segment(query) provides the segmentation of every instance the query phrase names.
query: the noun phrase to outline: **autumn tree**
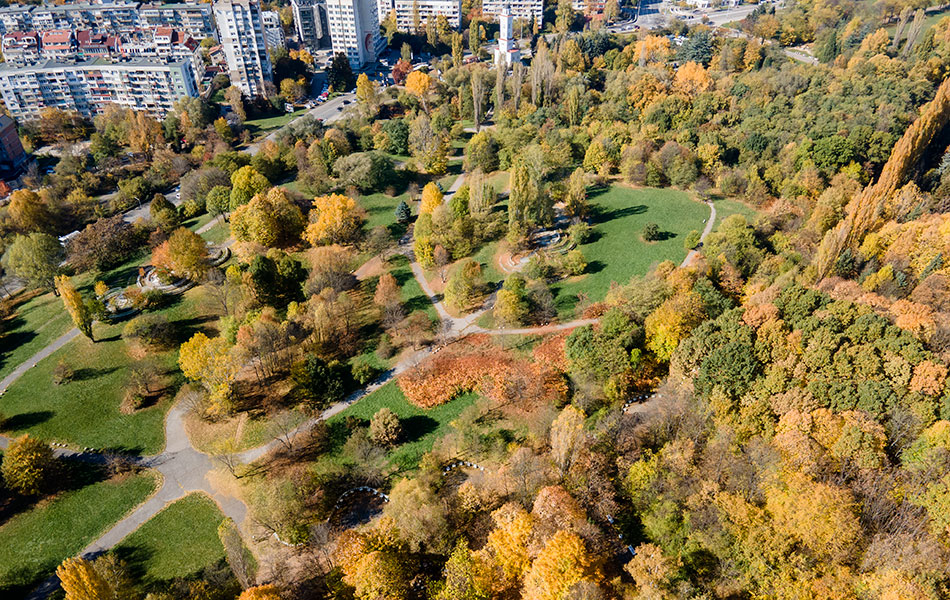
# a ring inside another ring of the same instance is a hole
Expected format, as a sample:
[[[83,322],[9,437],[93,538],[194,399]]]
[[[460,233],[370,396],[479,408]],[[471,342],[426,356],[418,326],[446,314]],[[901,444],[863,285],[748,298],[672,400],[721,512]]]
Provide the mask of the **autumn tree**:
[[[273,585],[263,585],[245,589],[238,598],[238,600],[281,600],[278,588]]]
[[[446,303],[460,311],[468,309],[479,293],[482,283],[481,279],[482,275],[480,263],[470,258],[457,264],[446,285],[444,294]]]
[[[438,207],[442,205],[444,196],[442,192],[434,182],[429,182],[424,186],[422,193],[421,202],[419,208],[420,214],[432,214]]]
[[[380,307],[383,312],[383,322],[385,326],[392,327],[404,318],[404,310],[402,306],[402,295],[398,284],[395,278],[392,274],[387,272],[382,275],[379,280],[374,295],[374,301],[376,305]]]
[[[583,540],[577,534],[560,531],[549,539],[533,563],[525,578],[523,599],[528,600],[562,600],[576,584],[587,581],[597,583],[599,579],[599,575],[593,563],[593,559],[586,550]]]
[[[229,208],[232,212],[239,207],[247,203],[256,195],[267,190],[271,185],[267,178],[252,167],[248,165],[241,167],[234,172],[231,177],[231,184]]]
[[[249,587],[254,579],[252,560],[249,560],[250,554],[245,547],[239,530],[233,519],[227,518],[219,524],[217,532],[225,552],[226,559],[237,580],[245,590],[245,594],[250,591]]]
[[[568,405],[561,412],[552,424],[550,435],[550,441],[552,456],[563,474],[570,470],[576,452],[584,437],[584,424],[585,418],[583,413],[572,405]]]
[[[666,361],[670,359],[679,342],[685,338],[693,328],[697,326],[704,318],[704,309],[702,300],[696,293],[687,292],[678,294],[667,300],[648,316],[645,322],[647,341],[647,347],[661,360]]]
[[[430,485],[418,478],[412,479],[405,478],[397,481],[390,492],[390,502],[384,507],[384,516],[392,520],[393,525],[400,531],[410,550],[414,551],[447,552],[450,547],[450,530],[445,509]]]
[[[310,244],[315,246],[323,244],[346,244],[354,242],[359,234],[366,217],[365,210],[351,197],[336,193],[326,196],[321,196],[314,199],[313,207],[309,215],[310,222],[305,231],[304,237]]]
[[[402,427],[398,416],[387,407],[384,407],[375,413],[370,421],[369,431],[370,439],[376,444],[383,447],[391,447],[396,445],[402,433]]]
[[[456,544],[443,569],[443,574],[445,581],[445,586],[435,600],[486,600],[491,597],[488,578],[486,573],[482,573],[477,559],[469,548],[463,536]]]
[[[224,94],[225,102],[229,105],[235,114],[242,123],[246,120],[247,114],[244,105],[241,89],[233,85],[224,90]]]
[[[157,268],[164,269],[181,277],[187,278],[193,281],[199,281],[203,278],[209,267],[208,260],[208,247],[204,239],[189,229],[182,227],[173,232],[165,242],[154,249],[152,256],[152,264]]]
[[[3,455],[0,469],[5,485],[17,493],[26,496],[35,496],[46,490],[52,477],[55,466],[55,459],[50,446],[32,437],[27,433],[10,442]]]
[[[505,326],[519,326],[526,320],[530,311],[530,306],[527,296],[526,283],[523,277],[516,273],[507,277],[502,287],[498,292],[493,310],[494,317]]]
[[[45,289],[55,289],[54,278],[59,271],[63,256],[63,248],[56,238],[47,234],[39,233],[32,233],[28,235],[17,235],[3,257],[3,265],[5,269],[26,280],[30,286]]]
[[[283,188],[275,187],[253,197],[250,202],[237,208],[232,215],[231,231],[237,241],[252,241],[264,246],[270,247],[291,245],[297,241],[304,229],[305,221],[300,209],[292,202]]]
[[[427,97],[432,84],[431,77],[426,73],[422,71],[413,71],[406,77],[406,87],[409,92],[420,98],[426,113],[429,112],[427,101]]]
[[[370,81],[366,73],[361,73],[358,77],[356,83],[356,93],[357,101],[368,111],[374,111],[378,101],[377,96],[377,88],[375,82]]]
[[[569,179],[567,193],[565,199],[565,213],[573,217],[584,218],[588,216],[589,210],[587,199],[587,190],[586,173],[581,167],[574,171]]]
[[[55,279],[55,283],[58,294],[62,297],[65,308],[70,315],[75,326],[87,337],[94,342],[93,329],[94,314],[92,309],[72,283],[71,279],[66,275],[58,275]]]
[[[18,189],[11,194],[7,208],[8,214],[19,231],[26,233],[39,231],[44,232],[52,231],[55,226],[55,221],[51,210],[44,198],[36,192],[28,189]]]
[[[232,408],[232,385],[241,366],[233,355],[229,343],[222,337],[209,338],[201,331],[181,345],[178,362],[183,374],[190,379],[201,383],[208,390],[212,414],[228,414]]]
[[[98,573],[92,562],[80,557],[66,559],[57,567],[56,574],[65,593],[66,600],[110,600],[116,597],[115,592],[102,575]]]

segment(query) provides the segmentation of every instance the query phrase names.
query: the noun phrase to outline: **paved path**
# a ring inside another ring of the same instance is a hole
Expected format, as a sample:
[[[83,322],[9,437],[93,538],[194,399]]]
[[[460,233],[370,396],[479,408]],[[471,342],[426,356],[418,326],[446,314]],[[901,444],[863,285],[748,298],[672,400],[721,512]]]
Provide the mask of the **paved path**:
[[[710,200],[706,202],[710,209],[710,216],[702,233],[701,232],[700,242],[704,241],[705,239],[714,227],[717,216],[716,208]],[[690,264],[695,258],[699,254],[698,250],[694,249],[689,251],[679,267],[684,268]]]
[[[80,334],[78,328],[74,328],[49,344],[16,368],[0,382],[0,394],[6,391],[9,386],[40,361],[54,353]]]

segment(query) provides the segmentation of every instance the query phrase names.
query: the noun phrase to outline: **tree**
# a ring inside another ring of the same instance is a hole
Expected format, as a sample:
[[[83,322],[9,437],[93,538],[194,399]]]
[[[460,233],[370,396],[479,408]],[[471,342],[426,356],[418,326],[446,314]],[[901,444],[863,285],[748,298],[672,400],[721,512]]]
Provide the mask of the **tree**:
[[[432,85],[431,78],[428,74],[422,71],[413,71],[406,77],[406,87],[409,92],[419,97],[424,109],[428,114],[427,96]]]
[[[478,169],[485,173],[490,173],[496,170],[499,165],[497,144],[488,130],[482,130],[474,135],[468,143],[465,154],[465,166],[466,170],[471,171]]]
[[[463,44],[463,37],[461,33],[457,32],[453,32],[451,36],[451,51],[453,66],[457,68],[461,66],[463,62],[464,51]]]
[[[394,177],[393,160],[380,152],[373,151],[371,152],[357,152],[337,159],[333,166],[339,178],[340,185],[346,188],[355,187],[364,193],[378,190],[384,187]]]
[[[528,316],[530,309],[527,297],[525,279],[516,273],[507,277],[502,287],[498,292],[493,312],[495,318],[507,326],[517,326],[522,324]]]
[[[404,58],[400,58],[394,66],[391,73],[393,80],[396,85],[403,85],[408,75],[412,71],[412,66],[410,61]]]
[[[693,98],[698,94],[707,91],[713,86],[713,82],[707,71],[702,65],[695,62],[687,62],[679,67],[674,78],[673,89],[688,98]]]
[[[326,196],[321,196],[314,199],[314,204],[309,216],[310,223],[306,229],[304,237],[310,244],[315,246],[323,244],[334,243],[345,244],[353,242],[358,236],[365,221],[365,210],[361,208],[353,198],[339,194],[333,194]]]
[[[568,405],[561,412],[552,424],[550,435],[550,442],[553,459],[564,475],[568,472],[573,462],[574,456],[584,436],[584,427],[585,417],[583,413],[572,405]]]
[[[245,589],[238,598],[238,600],[281,600],[278,588],[273,585],[263,585]]]
[[[447,304],[460,311],[468,309],[481,289],[481,265],[473,259],[468,258],[458,264],[453,271],[445,288],[444,296]]]
[[[224,215],[228,213],[230,209],[230,190],[229,186],[219,185],[212,188],[208,193],[206,197],[206,208],[209,214],[213,216]]]
[[[212,414],[229,414],[232,409],[232,386],[241,365],[230,351],[230,344],[222,337],[210,338],[200,332],[181,345],[178,362],[183,374],[190,379],[201,383],[208,391]]]
[[[175,206],[168,200],[164,194],[156,193],[153,197],[149,205],[149,211],[150,219],[164,231],[171,231],[179,225],[179,215]]]
[[[299,208],[292,202],[283,188],[274,186],[265,193],[255,195],[249,203],[238,207],[232,215],[231,231],[237,241],[252,241],[267,247],[287,246],[297,242],[305,226],[305,220]]]
[[[248,588],[254,580],[253,571],[253,565],[250,559],[250,554],[245,547],[239,530],[232,518],[226,518],[220,524],[217,531],[220,540],[225,551],[226,559],[231,569],[242,588]],[[261,590],[261,588],[246,589],[241,598],[253,589]],[[258,596],[263,600],[267,596]]]
[[[50,446],[32,437],[28,434],[24,434],[11,442],[3,455],[0,467],[0,472],[7,487],[21,495],[28,496],[38,495],[46,490],[51,479],[55,465],[54,456]]]
[[[230,125],[224,117],[220,117],[214,121],[213,125],[216,132],[223,142],[229,145],[233,144],[235,140],[235,135]]]
[[[402,298],[401,291],[395,278],[391,273],[384,273],[380,278],[374,294],[374,303],[382,309],[383,313],[383,323],[388,327],[392,327],[404,318],[404,311],[402,305]]]
[[[411,210],[405,200],[400,200],[400,202],[397,206],[395,210],[395,215],[399,223],[408,223],[411,218]]]
[[[535,560],[525,578],[523,599],[528,600],[563,600],[574,585],[585,581],[597,583],[599,576],[591,558],[586,549],[583,541],[577,534],[564,531],[560,531],[549,539]]]
[[[80,557],[66,559],[56,570],[56,574],[65,593],[66,600],[110,600],[116,597],[115,592],[106,580],[97,572],[92,562]]]
[[[54,278],[59,271],[59,267],[63,257],[63,249],[57,239],[47,234],[41,233],[32,233],[28,235],[17,235],[3,257],[3,264],[5,269],[26,280],[30,286],[45,289],[55,289]]]
[[[471,50],[472,54],[478,56],[481,44],[480,23],[477,18],[473,18],[470,23],[468,40],[469,42],[469,49]]]
[[[571,0],[558,0],[556,10],[556,16],[555,25],[557,32],[563,34],[568,32],[573,25],[575,18],[575,13],[573,9]]]
[[[88,303],[84,301],[80,293],[73,285],[70,279],[67,275],[57,275],[55,279],[55,285],[59,295],[62,297],[65,308],[70,315],[76,327],[87,337],[94,342],[93,331],[92,327],[94,318],[93,311]]]
[[[443,202],[444,196],[440,188],[433,182],[428,182],[423,189],[419,210],[420,214],[432,214]]]
[[[247,116],[244,105],[243,96],[240,88],[233,85],[224,90],[224,98],[235,114],[242,123],[246,120]]]
[[[447,150],[445,142],[441,135],[433,131],[430,119],[423,111],[411,123],[408,140],[410,150],[414,158],[420,161],[425,169],[431,173],[436,174],[444,173],[447,167]]]
[[[312,411],[317,412],[344,399],[346,392],[346,384],[345,371],[339,363],[328,363],[315,354],[308,354],[305,358],[294,364],[291,370],[291,378],[294,384],[293,393],[296,398],[310,407]]]
[[[374,444],[387,448],[395,446],[398,442],[402,434],[402,427],[399,418],[388,407],[384,407],[375,413],[370,421],[369,431],[369,435]]]
[[[583,218],[587,218],[589,211],[589,207],[587,201],[587,184],[585,171],[581,168],[577,168],[572,174],[569,180],[567,194],[565,200],[565,213],[572,217]]]
[[[366,73],[361,73],[357,79],[356,84],[356,96],[359,103],[369,111],[374,112],[377,102],[377,87],[375,82],[370,81]]]
[[[152,256],[152,264],[156,267],[197,282],[203,278],[209,268],[208,259],[208,247],[204,239],[189,229],[182,227],[173,232],[165,242],[154,249]]]
[[[390,501],[384,507],[384,517],[391,519],[393,524],[413,552],[425,551],[443,553],[449,550],[450,531],[444,506],[431,487],[420,478],[411,479],[406,478],[398,480],[390,492]]]
[[[443,570],[445,586],[434,600],[488,600],[491,596],[491,591],[486,578],[479,576],[476,561],[464,538],[459,539]]]
[[[477,65],[471,69],[470,78],[473,107],[473,118],[476,128],[476,132],[480,130],[481,123],[486,91],[485,78],[485,69]]]
[[[299,81],[289,77],[280,81],[280,94],[287,102],[294,103],[298,102],[304,98],[306,94],[305,87],[303,80]]]
[[[29,189],[20,189],[14,191],[10,196],[8,208],[8,214],[19,231],[26,233],[37,231],[45,232],[54,230],[55,221],[48,205],[41,195]]]
[[[643,232],[643,239],[648,242],[657,241],[660,237],[661,233],[659,227],[656,223],[649,223],[645,225]]]
[[[339,52],[334,55],[330,66],[327,70],[328,83],[330,88],[335,91],[341,92],[351,90],[355,84],[355,78],[351,66],[347,57],[344,53]]]
[[[230,201],[229,206],[231,211],[235,211],[238,207],[247,203],[256,195],[267,190],[271,185],[267,178],[252,167],[248,165],[240,168],[232,174],[231,179]]]

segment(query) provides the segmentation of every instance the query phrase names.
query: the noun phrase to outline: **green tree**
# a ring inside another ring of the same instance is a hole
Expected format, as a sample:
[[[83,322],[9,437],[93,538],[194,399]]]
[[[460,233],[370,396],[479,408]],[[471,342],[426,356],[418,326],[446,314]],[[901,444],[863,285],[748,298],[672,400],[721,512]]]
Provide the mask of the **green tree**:
[[[565,213],[572,217],[585,218],[589,215],[589,206],[587,202],[587,183],[585,171],[581,168],[577,168],[572,174],[569,180],[568,185],[567,194],[565,200]]]
[[[229,206],[231,211],[235,211],[238,207],[247,203],[256,195],[268,189],[271,185],[266,177],[250,166],[243,166],[233,173],[231,177],[231,185]]]
[[[308,354],[305,358],[293,365],[291,372],[291,378],[294,384],[293,393],[297,400],[306,404],[313,412],[319,412],[331,404],[341,401],[345,396],[347,387],[346,370],[338,363],[328,363],[315,354]]]
[[[339,52],[334,55],[330,66],[327,70],[328,84],[332,90],[340,92],[348,91],[353,88],[356,82],[350,63],[345,54]]]
[[[6,270],[26,280],[30,286],[43,289],[55,289],[54,278],[59,271],[64,252],[62,247],[58,240],[50,235],[42,233],[32,233],[28,235],[18,235],[3,256],[3,265]]]
[[[468,258],[457,265],[449,279],[445,289],[445,301],[451,306],[460,311],[469,308],[481,288],[481,266],[476,260]]]

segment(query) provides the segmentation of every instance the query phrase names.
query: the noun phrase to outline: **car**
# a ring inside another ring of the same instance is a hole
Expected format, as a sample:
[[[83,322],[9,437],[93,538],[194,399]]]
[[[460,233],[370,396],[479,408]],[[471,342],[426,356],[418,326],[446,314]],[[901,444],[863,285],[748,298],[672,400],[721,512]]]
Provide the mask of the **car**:
[[[351,102],[348,100],[343,100],[342,103],[343,105],[347,105]]]
[[[337,106],[336,109],[338,111],[342,111],[343,107],[341,106]]]

